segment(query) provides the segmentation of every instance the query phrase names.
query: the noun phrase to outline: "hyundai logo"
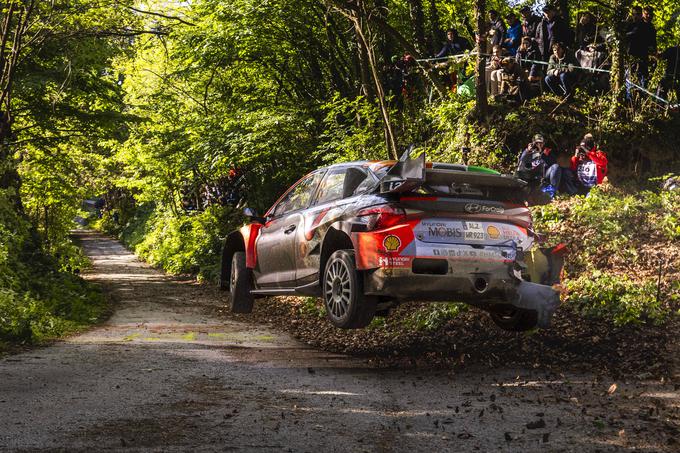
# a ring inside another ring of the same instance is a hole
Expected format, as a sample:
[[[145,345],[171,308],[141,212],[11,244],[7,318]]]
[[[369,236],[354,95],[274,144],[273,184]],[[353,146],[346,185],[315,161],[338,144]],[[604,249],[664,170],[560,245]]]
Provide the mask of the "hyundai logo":
[[[469,213],[478,214],[476,213],[491,214],[500,214],[504,213],[504,208],[502,207],[482,205],[477,203],[469,203],[465,205],[464,210]]]

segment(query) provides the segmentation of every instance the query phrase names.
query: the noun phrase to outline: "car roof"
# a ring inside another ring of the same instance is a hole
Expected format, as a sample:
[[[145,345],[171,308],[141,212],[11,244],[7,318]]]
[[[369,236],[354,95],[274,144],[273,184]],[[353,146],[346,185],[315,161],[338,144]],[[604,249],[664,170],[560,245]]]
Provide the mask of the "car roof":
[[[356,161],[334,164],[320,169],[318,170],[329,169],[334,169],[354,166],[368,168],[375,172],[385,167],[393,167],[398,161],[396,160],[366,160],[362,161]],[[434,168],[454,170],[472,172],[476,172],[492,174],[500,174],[499,172],[485,167],[460,164],[437,162],[426,162],[426,168]]]

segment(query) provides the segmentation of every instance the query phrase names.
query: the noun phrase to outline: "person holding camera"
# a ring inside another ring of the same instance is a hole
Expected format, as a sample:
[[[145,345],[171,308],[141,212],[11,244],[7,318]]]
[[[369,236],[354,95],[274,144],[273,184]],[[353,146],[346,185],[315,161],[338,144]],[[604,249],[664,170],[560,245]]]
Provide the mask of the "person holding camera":
[[[517,176],[521,179],[529,183],[530,186],[538,187],[552,199],[560,186],[562,175],[562,169],[557,162],[557,160],[551,149],[545,146],[542,134],[536,134],[533,139],[523,151],[520,156],[518,165]]]
[[[596,147],[592,134],[586,134],[580,144],[576,148],[574,154],[571,159],[571,171],[564,181],[565,191],[571,194],[584,193],[588,193],[591,188],[602,183],[607,174],[608,159],[605,153]]]

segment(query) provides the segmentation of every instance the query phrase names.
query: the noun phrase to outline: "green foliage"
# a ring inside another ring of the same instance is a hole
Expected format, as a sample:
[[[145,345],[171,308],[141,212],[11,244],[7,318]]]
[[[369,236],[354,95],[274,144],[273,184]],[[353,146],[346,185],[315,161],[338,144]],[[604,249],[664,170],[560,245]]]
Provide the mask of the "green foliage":
[[[58,260],[41,250],[28,222],[16,213],[8,201],[4,191],[0,191],[0,342],[11,342],[32,343],[66,334],[95,321],[101,316],[105,307],[105,301],[100,291],[73,274],[58,268],[75,270],[85,263],[82,254],[76,253],[74,244],[64,243],[53,249],[60,251]]]
[[[449,321],[457,316],[466,309],[465,305],[457,303],[432,303],[414,312],[411,316],[404,320],[404,324],[410,328],[423,331],[433,331],[443,326]]]
[[[232,208],[226,207],[212,206],[201,212],[193,212],[176,215],[168,210],[155,209],[152,204],[140,208],[134,217],[130,218],[124,226],[115,225],[108,214],[99,225],[110,233],[116,234],[143,259],[174,274],[195,274],[200,280],[215,281],[219,278],[221,254],[224,238],[239,225],[242,219]]]
[[[645,191],[629,193],[619,190],[596,187],[585,197],[576,197],[548,205],[534,208],[534,227],[538,230],[550,233],[550,243],[566,242],[570,251],[567,259],[565,287],[568,291],[568,300],[584,314],[608,318],[619,324],[649,320],[659,322],[670,315],[680,300],[680,288],[677,284],[678,272],[674,246],[678,239],[680,196],[677,191]]]
[[[661,301],[657,300],[657,284],[652,278],[641,281],[625,275],[612,275],[598,271],[585,275],[581,275],[576,278],[566,282],[565,287],[569,293],[569,303],[575,306],[585,315],[612,319],[615,324],[620,325],[645,321],[660,322],[666,319],[670,313],[667,306]]]

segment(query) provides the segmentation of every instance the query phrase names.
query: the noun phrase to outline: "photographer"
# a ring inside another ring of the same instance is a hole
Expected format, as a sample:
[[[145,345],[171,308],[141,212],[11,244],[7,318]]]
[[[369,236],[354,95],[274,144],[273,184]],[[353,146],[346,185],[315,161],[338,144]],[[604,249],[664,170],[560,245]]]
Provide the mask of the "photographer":
[[[587,193],[594,186],[602,183],[607,174],[608,159],[605,153],[598,149],[591,134],[586,134],[582,142],[576,147],[574,155],[571,159],[571,170],[568,177],[565,177],[564,183],[566,192],[571,194],[582,193]]]
[[[529,183],[529,186],[540,187],[543,192],[553,198],[560,185],[562,176],[562,168],[558,165],[557,160],[550,148],[544,146],[544,137],[540,134],[536,134],[525,150],[520,155],[517,172],[517,177]]]

